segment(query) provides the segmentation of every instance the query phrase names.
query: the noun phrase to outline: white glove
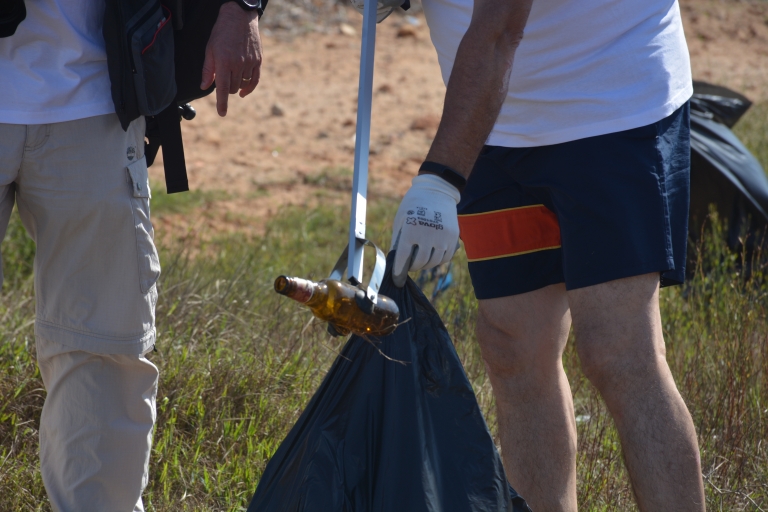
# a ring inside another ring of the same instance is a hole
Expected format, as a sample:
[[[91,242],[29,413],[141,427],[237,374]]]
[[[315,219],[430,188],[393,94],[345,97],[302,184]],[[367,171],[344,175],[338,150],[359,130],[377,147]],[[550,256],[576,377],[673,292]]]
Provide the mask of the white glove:
[[[379,23],[389,16],[393,11],[403,3],[403,0],[377,0],[377,23]],[[365,0],[351,0],[352,6],[363,15]]]
[[[414,177],[412,185],[405,195],[400,205],[393,224],[392,249],[397,249],[392,274],[395,285],[401,288],[405,283],[408,271],[412,271],[431,268],[445,262],[450,261],[458,246],[459,230],[456,206],[460,199],[460,193],[457,188],[436,175],[427,174]]]

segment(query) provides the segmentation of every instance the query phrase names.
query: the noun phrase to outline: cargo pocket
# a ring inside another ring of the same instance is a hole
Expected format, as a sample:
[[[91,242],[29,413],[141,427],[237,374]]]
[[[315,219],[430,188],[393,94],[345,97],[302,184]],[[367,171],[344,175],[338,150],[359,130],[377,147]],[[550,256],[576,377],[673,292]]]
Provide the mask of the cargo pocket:
[[[160,273],[159,257],[154,242],[154,233],[150,218],[150,209],[149,205],[150,193],[146,161],[143,157],[127,166],[128,176],[132,189],[132,195],[131,200],[137,244],[138,268],[140,289],[143,294],[148,293],[154,285],[159,277]]]
[[[134,81],[139,111],[142,115],[148,116],[157,115],[174,100],[176,94],[173,29],[170,10],[157,2],[149,2],[129,21],[127,33]]]

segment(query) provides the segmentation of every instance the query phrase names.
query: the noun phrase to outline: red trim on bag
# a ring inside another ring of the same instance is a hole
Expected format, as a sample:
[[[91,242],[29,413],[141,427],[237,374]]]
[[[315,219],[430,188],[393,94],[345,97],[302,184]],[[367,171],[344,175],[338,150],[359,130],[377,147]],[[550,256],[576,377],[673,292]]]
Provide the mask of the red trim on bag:
[[[458,218],[461,235],[469,261],[479,261],[518,255],[544,250],[559,248],[561,244],[559,224],[555,213],[542,205],[533,205],[476,214],[459,215]]]
[[[153,46],[156,41],[158,34],[171,19],[171,12],[168,8],[161,4],[163,11],[167,13],[166,17],[160,22],[154,34],[152,41],[141,51],[142,56],[149,48]]]

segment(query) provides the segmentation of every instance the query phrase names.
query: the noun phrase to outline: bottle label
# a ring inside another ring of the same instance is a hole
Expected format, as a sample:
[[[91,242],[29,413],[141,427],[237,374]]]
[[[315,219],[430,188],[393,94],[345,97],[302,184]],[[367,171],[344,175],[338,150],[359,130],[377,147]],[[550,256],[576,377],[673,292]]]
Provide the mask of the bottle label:
[[[292,278],[296,286],[295,292],[291,293],[291,298],[299,302],[306,303],[312,298],[315,286],[315,284],[311,281],[300,278]]]

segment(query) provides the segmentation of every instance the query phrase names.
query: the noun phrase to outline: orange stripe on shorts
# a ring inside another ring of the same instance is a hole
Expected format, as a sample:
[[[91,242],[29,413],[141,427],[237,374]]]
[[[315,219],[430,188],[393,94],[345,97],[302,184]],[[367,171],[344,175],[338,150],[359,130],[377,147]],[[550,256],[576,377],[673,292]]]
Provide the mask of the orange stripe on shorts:
[[[560,248],[561,244],[559,225],[555,213],[542,205],[534,205],[500,210],[483,213],[462,215],[458,216],[460,232],[469,261],[479,261],[512,256],[544,250]]]

